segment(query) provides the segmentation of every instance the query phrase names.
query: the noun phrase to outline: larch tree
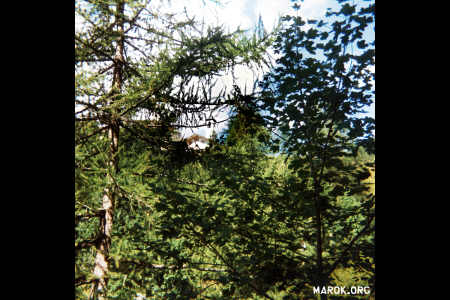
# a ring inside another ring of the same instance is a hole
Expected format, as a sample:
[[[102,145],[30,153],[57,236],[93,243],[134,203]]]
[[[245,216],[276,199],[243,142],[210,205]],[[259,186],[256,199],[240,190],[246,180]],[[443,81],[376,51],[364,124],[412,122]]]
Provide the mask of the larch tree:
[[[214,118],[214,111],[235,104],[226,97],[226,89],[216,93],[212,91],[216,78],[239,65],[257,68],[266,63],[265,50],[270,41],[268,34],[248,39],[241,29],[227,34],[223,28],[206,26],[197,22],[185,12],[182,20],[178,15],[162,12],[162,7],[145,0],[81,0],[75,2],[76,21],[75,50],[75,216],[75,284],[77,297],[93,299],[112,296],[130,299],[139,291],[151,290],[150,283],[143,278],[141,267],[148,262],[148,254],[157,250],[145,247],[148,237],[145,227],[153,216],[151,200],[158,196],[150,190],[147,180],[157,181],[164,169],[164,165],[155,171],[160,158],[170,152],[175,157],[186,154],[185,149],[173,138],[177,130],[184,128],[210,126],[217,122],[224,122]],[[150,263],[149,268],[160,268]]]

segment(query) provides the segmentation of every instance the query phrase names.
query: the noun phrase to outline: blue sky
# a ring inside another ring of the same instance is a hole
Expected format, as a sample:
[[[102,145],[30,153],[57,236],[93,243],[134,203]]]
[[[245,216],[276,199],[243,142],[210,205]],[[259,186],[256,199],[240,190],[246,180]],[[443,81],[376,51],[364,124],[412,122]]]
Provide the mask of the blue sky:
[[[163,9],[169,12],[181,13],[185,7],[190,17],[194,16],[199,20],[203,19],[207,24],[216,25],[224,25],[231,31],[235,30],[239,25],[241,29],[251,29],[257,22],[260,14],[266,30],[271,31],[276,24],[279,17],[288,13],[294,15],[298,14],[305,19],[317,19],[325,15],[327,7],[338,8],[337,0],[306,0],[300,2],[301,8],[299,12],[293,11],[291,0],[186,0],[172,0],[168,6],[168,0],[161,0],[160,4]],[[253,83],[256,78],[252,72],[245,68],[237,68],[235,73],[238,80],[237,84],[244,90],[244,88],[251,89]],[[223,123],[215,128],[209,128],[204,127],[193,131],[208,137],[209,137],[213,129],[217,132],[221,131],[227,123]],[[230,87],[233,83],[231,76],[221,78],[221,82],[218,86],[225,86]],[[375,106],[373,105],[367,109],[368,111],[368,116],[375,117]],[[222,112],[220,117],[215,119],[224,119],[226,112]],[[370,39],[374,39],[374,32],[367,36]],[[189,130],[184,133],[188,136],[194,132]],[[76,27],[79,26],[79,20],[75,19]],[[362,0],[354,0],[350,3],[362,2]],[[158,5],[157,0],[154,5]],[[220,5],[215,3],[220,1]]]
[[[241,29],[250,29],[256,24],[260,14],[266,30],[270,31],[276,24],[279,17],[287,13],[294,15],[298,13],[292,9],[292,2],[289,0],[222,0],[220,5],[215,4],[214,1],[209,0],[199,1],[172,1],[172,10],[179,11],[186,6],[188,13],[194,15],[210,24],[223,24],[230,30],[235,30],[239,25]],[[338,5],[337,1],[333,0],[306,0],[300,3],[301,8],[298,14],[305,19],[317,19],[324,16],[328,7],[336,9]],[[238,70],[236,73],[240,81],[238,85],[243,89],[245,85],[250,88],[254,79],[250,72],[243,70]],[[194,131],[205,136],[209,136],[213,129],[201,128]],[[375,104],[367,108],[367,115],[375,118]],[[230,86],[230,79],[224,79],[222,84]],[[367,34],[369,40],[374,39],[374,32]],[[217,131],[223,130],[224,124],[214,129]],[[360,0],[355,0],[350,3],[363,2]],[[185,133],[189,136],[189,131]]]

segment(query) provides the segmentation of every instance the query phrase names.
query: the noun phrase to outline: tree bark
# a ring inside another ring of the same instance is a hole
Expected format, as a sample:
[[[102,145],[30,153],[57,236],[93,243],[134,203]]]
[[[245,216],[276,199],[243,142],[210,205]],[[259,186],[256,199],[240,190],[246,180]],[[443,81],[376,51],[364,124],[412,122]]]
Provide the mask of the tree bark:
[[[320,182],[316,181],[314,185],[315,185],[315,194],[314,198],[316,215],[316,237],[317,241],[316,248],[316,252],[317,274],[317,284],[320,290],[325,286],[325,276],[323,268],[323,260],[322,256],[323,250],[322,227],[323,229],[320,198],[319,186],[320,188]],[[321,292],[320,297],[321,300],[327,300],[327,294],[322,294]]]
[[[323,250],[322,246],[323,242],[322,237],[322,224],[321,217],[320,204],[318,198],[316,201],[316,219],[317,241],[316,249],[317,255],[317,274],[318,278],[317,282],[321,290],[325,284],[324,276],[323,263],[322,254]],[[320,299],[323,300],[327,300],[327,295],[325,294],[320,294]]]
[[[109,155],[107,179],[108,185],[105,189],[102,201],[102,207],[105,213],[100,222],[100,237],[96,245],[96,255],[93,273],[96,279],[93,284],[90,295],[90,299],[96,299],[98,293],[105,294],[107,285],[107,274],[109,270],[108,256],[111,243],[111,236],[113,224],[114,207],[117,193],[117,187],[115,186],[114,177],[118,172],[118,160],[119,128],[120,130],[117,114],[113,111],[108,125]],[[117,0],[115,20],[119,36],[116,48],[116,53],[114,59],[113,81],[112,88],[112,98],[110,102],[114,102],[114,97],[121,93],[123,81],[124,49],[124,35],[123,37],[124,25],[123,17],[124,9],[124,5],[123,1]]]

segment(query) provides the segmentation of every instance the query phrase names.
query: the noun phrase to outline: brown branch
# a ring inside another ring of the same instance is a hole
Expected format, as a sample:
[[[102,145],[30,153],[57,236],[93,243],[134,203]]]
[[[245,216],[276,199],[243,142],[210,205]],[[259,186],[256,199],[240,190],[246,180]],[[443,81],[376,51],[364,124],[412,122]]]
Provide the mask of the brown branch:
[[[99,120],[101,118],[97,117],[86,117],[82,118],[75,118],[75,121],[78,122],[93,121]]]
[[[75,40],[77,41],[86,47],[87,47],[92,50],[92,51],[98,55],[106,57],[105,61],[108,61],[115,62],[114,58],[108,54],[90,45],[84,41],[80,38],[76,36],[75,35]]]
[[[124,18],[124,23],[128,23],[130,27],[126,30],[125,29],[124,34],[131,30],[133,28],[136,23],[137,18],[138,18],[141,13],[145,8],[145,6],[142,6],[137,12],[135,16],[133,18],[129,19],[128,20],[125,16],[122,16],[126,18]]]
[[[83,141],[84,140],[89,138],[103,131],[104,130],[109,128],[109,126],[104,126],[106,127],[103,127],[86,136],[80,137],[76,142],[77,144]]]
[[[75,99],[75,103],[77,103],[83,105],[87,107],[95,110],[96,111],[100,111],[100,108],[90,103]]]
[[[116,61],[113,57],[106,53],[92,46],[85,42],[81,39],[79,37],[75,36],[75,40],[76,40],[81,43],[85,46],[89,48],[99,55],[102,55],[108,58],[108,60],[115,63],[116,64],[117,63]],[[142,75],[134,68],[130,66],[128,62],[122,61],[120,62],[133,73],[139,77],[143,78],[142,77]]]
[[[135,50],[137,51],[147,59],[152,60],[152,58],[147,55],[147,54],[137,47],[130,42],[129,43],[126,39],[124,42],[130,46]]]
[[[91,214],[79,215],[75,215],[75,222],[76,224],[80,221],[87,219],[90,219],[96,217],[103,217],[105,214],[105,210],[98,210],[100,211]]]
[[[81,276],[75,279],[75,286],[77,286],[89,284],[94,283],[92,282],[96,281],[96,279],[88,280],[90,281],[86,281],[85,282],[86,278],[85,276]]]
[[[88,110],[90,108],[88,107],[85,108],[79,111],[76,111],[75,114],[76,115],[80,114]]]
[[[77,63],[84,62],[108,62],[111,60],[107,59],[103,59],[99,58],[98,59],[90,58],[88,59],[75,59],[76,64]]]
[[[96,244],[98,240],[98,238],[97,238],[93,240],[83,241],[79,243],[75,246],[75,253],[77,254],[79,251],[80,250],[84,248],[88,248],[94,246],[96,246]]]
[[[134,24],[136,27],[148,32],[155,34],[155,35],[163,37],[174,42],[178,45],[181,46],[183,45],[183,42],[179,40],[172,37],[173,36],[168,35],[163,32],[157,31],[156,29],[148,27],[149,28],[146,28],[136,23],[137,24]]]
[[[225,122],[231,119],[231,117],[225,119],[220,121],[216,121],[211,123],[200,124],[194,125],[184,125],[178,124],[172,125],[173,127],[180,128],[197,128],[207,126],[212,126],[221,123]]]
[[[95,152],[88,155],[82,158],[82,161],[86,160],[97,155],[101,153],[100,150],[99,150],[95,151]],[[75,163],[75,165],[78,169],[79,168],[83,170],[90,171],[95,171],[94,169],[88,168],[83,168]]]
[[[147,39],[147,38],[135,36],[124,35],[124,37],[128,39],[132,39],[144,41],[150,43],[162,44],[162,42],[160,41]]]

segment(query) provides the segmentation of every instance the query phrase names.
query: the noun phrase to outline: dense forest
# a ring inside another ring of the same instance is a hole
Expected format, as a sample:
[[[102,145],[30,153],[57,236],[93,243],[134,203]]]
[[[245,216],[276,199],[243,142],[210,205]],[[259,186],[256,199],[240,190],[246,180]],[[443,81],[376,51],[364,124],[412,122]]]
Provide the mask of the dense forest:
[[[274,30],[267,33],[261,20],[253,30],[226,31],[223,26],[213,26],[199,21],[182,11],[178,14],[164,13],[161,8],[171,1],[125,0],[75,0],[75,14],[83,23],[75,33],[75,299],[375,299],[375,120],[363,114],[374,101],[374,83],[375,43],[367,37],[374,32],[375,1],[336,1],[338,9],[331,9],[319,20],[304,20],[300,16],[302,1],[291,1],[296,14],[283,16]],[[212,134],[205,149],[191,149],[181,134],[182,130],[209,127],[226,123],[225,129]],[[227,74],[239,75],[235,71],[238,66],[262,74],[250,93],[235,81],[231,86],[217,87],[217,79]],[[320,287],[368,287],[369,293],[350,294],[316,293]]]

